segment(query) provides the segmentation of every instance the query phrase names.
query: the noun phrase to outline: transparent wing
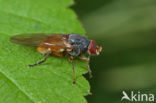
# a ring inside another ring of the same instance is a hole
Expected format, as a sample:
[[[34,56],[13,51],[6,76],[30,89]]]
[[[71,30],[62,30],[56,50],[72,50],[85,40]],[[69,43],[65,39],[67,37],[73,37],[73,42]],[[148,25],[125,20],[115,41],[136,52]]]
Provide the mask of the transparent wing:
[[[39,44],[47,38],[51,36],[52,35],[54,34],[22,34],[20,35],[16,35],[10,38],[10,40],[13,44],[14,43],[27,46],[38,46],[38,44]]]

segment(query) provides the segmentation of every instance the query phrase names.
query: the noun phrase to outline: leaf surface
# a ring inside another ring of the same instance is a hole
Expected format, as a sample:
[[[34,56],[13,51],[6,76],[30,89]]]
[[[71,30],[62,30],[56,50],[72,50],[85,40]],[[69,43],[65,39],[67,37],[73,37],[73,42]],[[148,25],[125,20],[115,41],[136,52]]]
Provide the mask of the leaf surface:
[[[73,79],[72,66],[68,61],[68,58],[62,58],[51,55],[46,62],[36,67],[30,68],[26,65],[35,63],[45,57],[37,52],[36,53],[36,48],[26,47],[10,43],[9,40],[10,37],[17,34],[42,33],[79,33],[84,34],[85,32],[80,23],[76,18],[76,16],[72,10],[68,8],[73,2],[72,0],[16,0],[0,0],[0,48],[1,46],[0,55],[0,103],[86,103],[84,96],[88,94],[90,89],[89,84],[85,78],[81,75],[87,72],[86,67],[86,62],[78,60],[74,61],[76,72],[76,78],[77,84],[75,85],[72,84]]]

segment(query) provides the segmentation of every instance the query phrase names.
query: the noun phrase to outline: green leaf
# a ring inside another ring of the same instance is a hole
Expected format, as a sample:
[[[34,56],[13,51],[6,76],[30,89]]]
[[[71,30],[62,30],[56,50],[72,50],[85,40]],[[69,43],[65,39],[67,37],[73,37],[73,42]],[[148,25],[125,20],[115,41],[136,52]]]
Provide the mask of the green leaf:
[[[36,52],[36,48],[26,47],[10,43],[9,40],[10,37],[17,34],[42,33],[78,33],[85,34],[84,30],[81,26],[80,22],[76,19],[76,15],[70,8],[66,8],[74,2],[71,0],[0,0],[0,48],[0,94],[0,103],[86,103],[84,96],[88,94],[90,89],[89,84],[86,79],[81,74],[87,73],[86,66],[86,62],[78,60],[74,61],[76,72],[76,78],[77,84],[75,85],[72,84],[73,79],[72,66],[69,62],[67,58],[63,58],[54,56],[50,56],[46,62],[38,66],[30,68],[26,66],[29,64],[32,64],[42,59],[43,59],[43,55]]]

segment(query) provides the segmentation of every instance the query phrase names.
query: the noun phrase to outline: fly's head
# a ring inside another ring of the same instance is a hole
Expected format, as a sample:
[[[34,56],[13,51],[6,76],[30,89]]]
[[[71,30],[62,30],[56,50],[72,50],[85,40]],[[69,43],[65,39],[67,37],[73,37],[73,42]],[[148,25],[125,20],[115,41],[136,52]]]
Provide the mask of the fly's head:
[[[94,41],[96,40],[91,40],[91,41],[88,47],[88,53],[93,55],[98,56],[102,50],[102,47],[97,45],[98,44]]]

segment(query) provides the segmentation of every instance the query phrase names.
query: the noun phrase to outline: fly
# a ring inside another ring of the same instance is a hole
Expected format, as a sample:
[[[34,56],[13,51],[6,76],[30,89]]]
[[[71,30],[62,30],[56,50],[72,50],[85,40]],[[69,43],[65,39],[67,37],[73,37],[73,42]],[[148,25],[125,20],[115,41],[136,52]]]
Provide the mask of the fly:
[[[66,55],[68,55],[70,61],[72,65],[73,75],[73,84],[77,83],[76,82],[76,79],[74,66],[73,61],[74,57],[78,57],[82,60],[88,61],[87,62],[87,68],[91,79],[92,75],[92,72],[89,66],[90,58],[91,54],[92,55],[98,56],[102,50],[102,47],[97,45],[97,44],[94,40],[90,40],[86,37],[79,34],[28,34],[26,35],[16,35],[10,38],[10,41],[13,43],[19,44],[27,46],[33,46],[37,47],[37,51],[40,53],[45,55],[44,59],[34,64],[29,65],[29,67],[32,67],[40,64],[46,61],[50,54],[56,55],[57,56],[62,57]],[[83,54],[87,54],[89,55],[88,57],[84,56],[83,55]]]

